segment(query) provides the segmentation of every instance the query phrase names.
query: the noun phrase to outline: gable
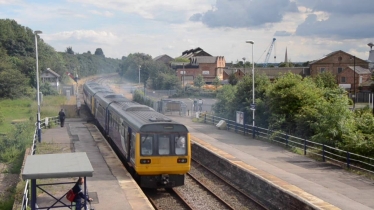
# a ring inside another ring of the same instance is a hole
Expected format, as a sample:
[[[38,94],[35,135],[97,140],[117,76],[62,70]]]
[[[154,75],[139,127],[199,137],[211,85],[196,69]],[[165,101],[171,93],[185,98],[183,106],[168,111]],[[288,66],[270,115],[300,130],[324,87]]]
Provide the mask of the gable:
[[[314,61],[310,63],[310,65],[321,64],[343,63],[353,63],[352,59],[353,59],[354,56],[341,50],[337,50],[339,51],[335,51],[328,54],[322,58]],[[357,57],[355,59],[356,64],[359,63],[368,63],[368,62]]]

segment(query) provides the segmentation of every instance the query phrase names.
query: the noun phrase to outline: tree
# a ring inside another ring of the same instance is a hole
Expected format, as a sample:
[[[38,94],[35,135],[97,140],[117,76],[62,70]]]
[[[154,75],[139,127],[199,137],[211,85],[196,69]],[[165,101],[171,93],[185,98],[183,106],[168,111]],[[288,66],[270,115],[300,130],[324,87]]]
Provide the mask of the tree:
[[[200,73],[194,80],[194,86],[198,87],[199,89],[199,93],[201,92],[201,88],[205,83],[204,79]]]
[[[58,95],[57,89],[56,91],[53,87],[52,89],[52,86],[50,84],[45,82],[46,83],[42,83],[40,86],[40,92],[42,92],[44,96],[53,95]]]
[[[337,88],[338,86],[335,76],[330,72],[324,72],[322,73],[317,75],[314,79],[314,80],[316,84],[319,88]]]
[[[67,47],[65,52],[68,54],[74,55],[74,52],[71,46],[69,47]]]
[[[212,84],[214,85],[216,90],[217,90],[218,84],[219,86],[220,81],[218,77],[217,77],[213,80]]]
[[[30,96],[31,91],[29,87],[29,79],[19,71],[15,69],[6,69],[0,72],[0,97],[3,98],[9,98],[13,99],[18,98],[24,96]]]
[[[217,101],[213,107],[215,114],[224,118],[231,119],[233,119],[235,109],[233,103],[234,105],[234,100],[236,93],[236,86],[226,85],[224,85],[219,91],[218,89],[217,97]]]
[[[98,48],[96,49],[94,54],[100,56],[105,57],[105,56],[102,49],[100,48]]]
[[[230,72],[232,73],[230,74],[228,80],[229,84],[234,85],[236,85],[238,81],[238,79],[234,72]]]

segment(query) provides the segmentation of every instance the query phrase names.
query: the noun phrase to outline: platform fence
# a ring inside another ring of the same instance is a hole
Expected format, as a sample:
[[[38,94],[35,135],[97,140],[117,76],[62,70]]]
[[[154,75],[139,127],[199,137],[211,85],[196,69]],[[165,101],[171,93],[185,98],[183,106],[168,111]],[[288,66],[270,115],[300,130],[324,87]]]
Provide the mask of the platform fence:
[[[374,159],[354,153],[346,151],[320,143],[301,138],[277,131],[272,130],[247,124],[243,125],[235,122],[236,121],[226,119],[206,113],[203,113],[199,116],[202,117],[204,123],[216,125],[223,119],[226,123],[225,130],[245,135],[249,135],[253,136],[257,139],[270,141],[271,142],[275,142],[282,145],[287,148],[290,148],[303,153],[304,155],[308,155],[318,160],[325,162],[327,161],[343,168],[363,171],[374,174]]]
[[[22,203],[21,206],[21,210],[26,210],[28,206],[29,202],[30,192],[30,184],[29,180],[26,180],[25,187],[23,193]],[[53,116],[55,117],[47,117],[43,119],[41,119],[40,124],[41,128],[43,129],[47,128],[51,125],[53,124],[55,125],[59,125],[59,120],[57,116]],[[37,144],[38,140],[38,132],[37,123],[35,123],[35,131],[33,137],[32,145],[30,150],[30,154],[28,155],[35,155],[36,151]]]

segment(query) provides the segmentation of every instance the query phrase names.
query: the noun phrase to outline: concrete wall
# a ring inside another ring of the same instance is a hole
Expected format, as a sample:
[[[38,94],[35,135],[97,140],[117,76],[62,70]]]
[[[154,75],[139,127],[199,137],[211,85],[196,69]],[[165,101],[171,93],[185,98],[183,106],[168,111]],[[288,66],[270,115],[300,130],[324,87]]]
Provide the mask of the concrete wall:
[[[302,210],[319,209],[305,201],[295,196],[291,193],[257,175],[251,173],[245,169],[231,163],[226,159],[215,154],[196,143],[192,145],[192,155],[194,159],[198,160],[198,161],[226,179],[231,180],[233,184],[242,189],[246,193],[250,195],[270,209]]]

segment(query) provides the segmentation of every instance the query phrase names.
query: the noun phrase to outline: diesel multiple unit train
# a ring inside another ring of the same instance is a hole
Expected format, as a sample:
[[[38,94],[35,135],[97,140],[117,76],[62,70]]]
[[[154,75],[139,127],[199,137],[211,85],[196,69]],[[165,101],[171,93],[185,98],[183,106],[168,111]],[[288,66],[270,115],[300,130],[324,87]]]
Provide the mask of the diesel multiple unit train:
[[[130,167],[130,171],[138,182],[141,187],[150,188],[167,188],[184,185],[184,176],[190,169],[191,152],[190,135],[186,127],[181,124],[171,120],[162,114],[147,106],[139,104],[113,92],[109,89],[96,82],[87,82],[83,87],[84,100],[91,113],[95,118],[105,135],[111,139],[122,157]]]

